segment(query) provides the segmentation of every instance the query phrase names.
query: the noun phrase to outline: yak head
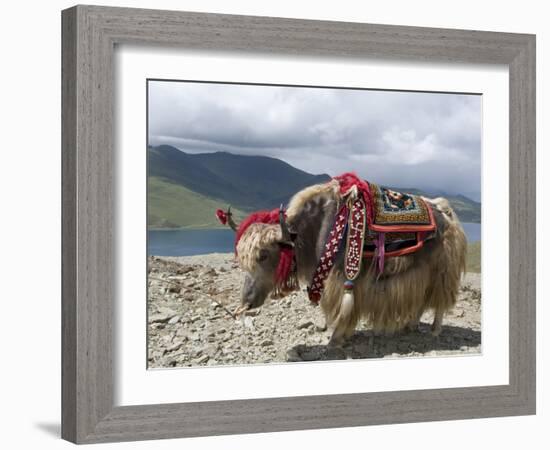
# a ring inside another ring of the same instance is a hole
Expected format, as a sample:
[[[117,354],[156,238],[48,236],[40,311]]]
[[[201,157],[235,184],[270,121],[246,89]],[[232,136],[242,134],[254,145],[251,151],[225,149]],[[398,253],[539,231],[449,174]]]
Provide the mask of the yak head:
[[[229,208],[226,213],[218,210],[217,214],[221,221],[228,224],[236,233],[236,256],[240,267],[245,273],[241,294],[241,304],[235,313],[240,314],[246,310],[262,306],[269,295],[275,298],[282,297],[299,288],[296,273],[296,266],[294,254],[294,243],[296,235],[290,232],[286,222],[285,213],[282,207],[277,210],[269,211],[260,211],[252,214],[237,226],[233,220]]]

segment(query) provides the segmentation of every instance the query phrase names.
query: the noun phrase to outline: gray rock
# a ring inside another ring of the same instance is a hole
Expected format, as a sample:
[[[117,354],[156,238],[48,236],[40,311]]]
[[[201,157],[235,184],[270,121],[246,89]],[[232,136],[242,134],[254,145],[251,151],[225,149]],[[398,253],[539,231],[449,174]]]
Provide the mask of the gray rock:
[[[168,324],[172,325],[178,323],[180,320],[181,316],[177,315],[173,317],[168,321]]]
[[[166,351],[169,352],[174,352],[180,349],[183,344],[180,342],[176,343],[171,345],[172,346],[167,347]]]
[[[168,322],[171,318],[171,316],[166,314],[158,313],[156,314],[150,315],[148,318],[148,322],[151,323],[156,323],[156,324]]]
[[[323,332],[327,330],[327,328],[328,328],[325,320],[319,320],[315,322],[315,326],[314,327],[315,331],[319,332]]]
[[[204,364],[209,361],[210,357],[208,355],[204,355],[197,359],[196,362],[198,364]]]
[[[286,352],[286,360],[289,362],[296,362],[303,361],[300,355],[297,351],[296,349],[292,348]]]
[[[164,349],[162,350],[153,352],[152,355],[153,359],[159,359],[165,354],[165,350]]]
[[[323,355],[323,354],[320,350],[310,349],[312,350],[305,351],[300,353],[301,359],[304,361],[316,361],[321,359]]]
[[[271,346],[275,343],[270,339],[264,339],[260,344],[260,346],[264,347]]]
[[[175,335],[182,340],[187,340],[188,338],[188,332],[185,328],[181,327],[177,329]]]
[[[248,328],[254,328],[254,320],[252,317],[246,316],[244,319],[244,326]]]
[[[174,310],[170,308],[165,306],[162,306],[158,308],[159,313],[170,317],[170,318],[176,315],[177,314]]]
[[[308,319],[304,319],[299,322],[297,326],[297,329],[306,329],[313,326],[314,325],[313,321]]]

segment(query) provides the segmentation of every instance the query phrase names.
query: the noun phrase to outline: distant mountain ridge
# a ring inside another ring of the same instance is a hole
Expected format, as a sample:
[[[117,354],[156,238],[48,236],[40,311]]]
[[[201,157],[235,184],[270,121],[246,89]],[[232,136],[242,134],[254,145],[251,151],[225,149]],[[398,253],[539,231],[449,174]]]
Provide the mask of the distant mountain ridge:
[[[282,202],[286,203],[293,194],[307,186],[328,181],[331,177],[325,174],[313,175],[298,169],[278,159],[264,156],[250,156],[238,155],[225,152],[190,154],[168,145],[148,148],[148,176],[155,177],[183,186],[197,193],[223,202],[231,204],[245,211],[276,207]]]
[[[272,157],[239,155],[225,152],[190,154],[168,145],[148,147],[148,226],[152,228],[176,228],[180,227],[207,228],[220,226],[214,215],[216,205],[222,208],[231,205],[238,218],[254,210],[275,208],[282,203],[286,204],[296,192],[308,186],[328,181],[332,178],[326,174],[314,175],[298,169],[283,161]],[[471,222],[480,222],[480,204],[462,196],[447,196],[461,220]],[[416,189],[397,189],[396,190],[431,196]]]

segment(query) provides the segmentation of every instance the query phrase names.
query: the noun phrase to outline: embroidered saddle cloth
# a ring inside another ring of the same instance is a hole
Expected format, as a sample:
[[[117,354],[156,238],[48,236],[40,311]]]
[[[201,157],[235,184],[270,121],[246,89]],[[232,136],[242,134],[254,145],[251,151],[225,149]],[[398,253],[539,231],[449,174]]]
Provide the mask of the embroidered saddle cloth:
[[[422,247],[423,242],[434,235],[436,226],[431,207],[421,196],[398,192],[388,188],[369,183],[372,212],[367,215],[368,225],[366,232],[363,256],[370,257],[374,255],[380,238],[380,233],[383,233],[385,257],[398,256],[413,252]]]
[[[370,193],[373,211],[369,218],[368,223],[369,229],[374,231],[389,232],[407,232],[430,231],[435,228],[435,224],[431,208],[420,196],[406,193],[397,192],[388,188],[379,186],[373,183],[369,183]]]

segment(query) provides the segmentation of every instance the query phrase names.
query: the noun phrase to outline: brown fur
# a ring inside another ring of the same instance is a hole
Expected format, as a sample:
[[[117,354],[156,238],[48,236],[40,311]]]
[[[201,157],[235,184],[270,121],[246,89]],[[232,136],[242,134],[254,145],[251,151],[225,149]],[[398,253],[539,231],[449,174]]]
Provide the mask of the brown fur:
[[[242,269],[252,273],[255,270],[261,249],[273,245],[282,238],[281,230],[279,225],[273,225],[258,223],[252,223],[243,234],[237,245],[237,258]]]
[[[292,222],[302,211],[307,205],[307,204],[316,199],[322,198],[326,200],[341,200],[339,189],[339,184],[335,179],[327,183],[314,185],[310,186],[295,194],[292,198],[287,209],[287,217],[289,222]]]

